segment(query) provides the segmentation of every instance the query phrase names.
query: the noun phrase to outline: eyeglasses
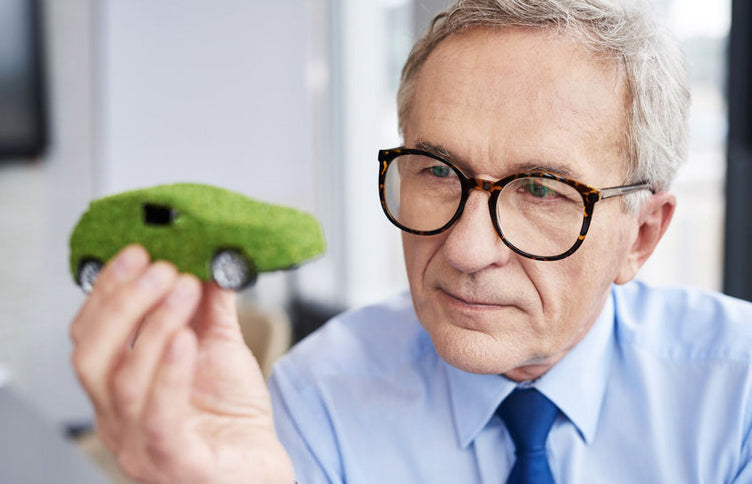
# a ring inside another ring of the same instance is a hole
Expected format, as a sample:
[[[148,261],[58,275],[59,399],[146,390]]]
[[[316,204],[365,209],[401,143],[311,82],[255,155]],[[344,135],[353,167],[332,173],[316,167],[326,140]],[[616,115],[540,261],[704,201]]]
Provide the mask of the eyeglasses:
[[[490,193],[488,204],[493,224],[502,241],[513,251],[527,258],[544,261],[560,260],[572,254],[580,247],[589,229],[595,202],[649,188],[648,182],[600,189],[546,171],[537,171],[514,174],[495,182],[468,177],[453,164],[434,154],[420,150],[404,148],[386,150],[380,150],[378,158],[380,163],[379,190],[382,208],[390,221],[404,231],[419,235],[435,235],[448,230],[460,217],[471,191],[475,189]]]

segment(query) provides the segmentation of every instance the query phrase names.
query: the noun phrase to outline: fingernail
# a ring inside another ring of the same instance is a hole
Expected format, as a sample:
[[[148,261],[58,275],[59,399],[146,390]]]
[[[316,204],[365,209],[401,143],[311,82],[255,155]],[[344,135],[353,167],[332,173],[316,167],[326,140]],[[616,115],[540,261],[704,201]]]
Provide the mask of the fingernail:
[[[195,286],[192,280],[187,277],[181,277],[178,281],[175,287],[167,299],[168,304],[177,304],[182,303],[191,297],[193,294]]]
[[[168,277],[167,270],[163,267],[157,264],[153,264],[147,270],[139,280],[138,283],[143,286],[151,289],[159,287],[165,282]]]
[[[116,273],[120,276],[128,275],[135,266],[139,256],[137,247],[133,246],[129,246],[120,253],[116,258],[113,264]]]

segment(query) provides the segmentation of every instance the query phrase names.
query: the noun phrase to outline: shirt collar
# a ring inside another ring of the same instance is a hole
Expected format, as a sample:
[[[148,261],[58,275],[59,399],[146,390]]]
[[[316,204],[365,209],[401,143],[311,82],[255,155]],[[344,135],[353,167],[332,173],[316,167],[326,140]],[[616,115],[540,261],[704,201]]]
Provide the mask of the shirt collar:
[[[592,443],[596,430],[609,372],[613,348],[614,304],[610,294],[603,310],[586,336],[570,352],[542,377],[532,384],[558,406],[558,407],[577,428],[587,443]],[[494,416],[498,405],[516,388],[518,384],[499,375],[486,375],[467,373],[452,366],[442,360],[446,373],[455,427],[460,447],[467,447]]]
[[[606,389],[611,366],[611,361],[614,351],[614,310],[613,295],[609,294],[604,307],[598,318],[585,337],[561,360],[535,383],[535,387],[555,403],[558,407],[578,429],[587,444],[591,444],[594,438]]]
[[[500,402],[515,389],[516,383],[499,375],[477,374],[467,373],[452,366],[442,360],[446,371],[454,421],[459,445],[464,448],[473,441],[494,415]]]

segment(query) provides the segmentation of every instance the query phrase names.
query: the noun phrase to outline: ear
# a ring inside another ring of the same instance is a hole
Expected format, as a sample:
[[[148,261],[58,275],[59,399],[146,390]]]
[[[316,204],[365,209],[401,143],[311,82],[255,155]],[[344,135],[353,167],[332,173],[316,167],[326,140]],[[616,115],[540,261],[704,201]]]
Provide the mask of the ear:
[[[643,205],[638,217],[639,226],[633,243],[623,262],[619,272],[614,282],[618,284],[623,284],[632,280],[645,262],[653,252],[668,227],[674,213],[676,205],[676,199],[674,195],[667,192],[660,192],[653,195]]]

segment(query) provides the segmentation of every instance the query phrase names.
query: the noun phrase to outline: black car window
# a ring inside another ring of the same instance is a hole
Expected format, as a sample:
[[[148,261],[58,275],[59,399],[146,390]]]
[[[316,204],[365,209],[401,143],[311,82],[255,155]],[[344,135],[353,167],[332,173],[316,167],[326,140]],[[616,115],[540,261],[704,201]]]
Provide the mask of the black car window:
[[[143,203],[144,215],[144,223],[147,225],[168,225],[173,222],[177,215],[177,211],[171,207],[164,205],[160,205],[149,203]]]

